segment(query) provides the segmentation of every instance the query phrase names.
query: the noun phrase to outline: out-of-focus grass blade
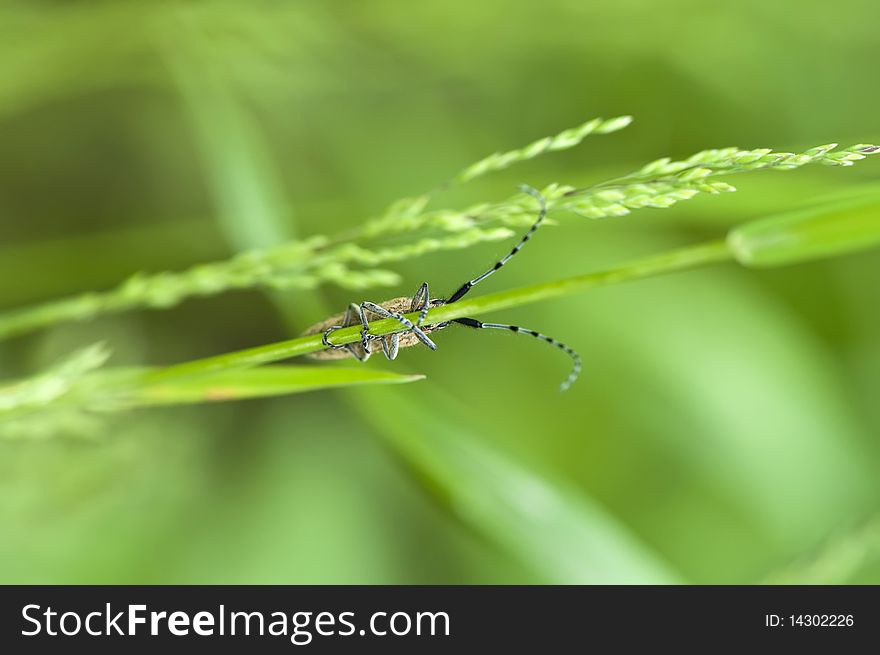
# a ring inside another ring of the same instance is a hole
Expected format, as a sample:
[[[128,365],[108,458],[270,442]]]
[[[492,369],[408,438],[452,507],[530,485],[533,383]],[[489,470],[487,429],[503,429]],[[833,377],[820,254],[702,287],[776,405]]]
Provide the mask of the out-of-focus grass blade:
[[[127,226],[59,238],[0,245],[0,280],[27,279],[27,284],[4,284],[0,298],[0,308],[10,308],[92,289],[109,289],[134,271],[165,270],[185,268],[195,262],[216,260],[228,255],[229,251],[214,228],[205,220],[180,219],[145,225]],[[175,243],[175,248],[167,248],[167,243]]]
[[[156,369],[140,368],[109,368],[67,382],[53,371],[31,380],[0,386],[0,438],[51,437],[61,434],[82,436],[97,430],[99,416],[108,412],[135,407],[229,401],[287,395],[322,389],[368,384],[396,384],[424,379],[423,375],[404,375],[367,368],[350,368],[291,366],[268,366],[259,368],[231,370],[195,376],[170,377],[160,381],[152,381],[150,374]]]
[[[243,250],[274,245],[295,236],[293,222],[288,220],[290,204],[284,193],[284,187],[264,131],[228,78],[224,69],[218,65],[211,39],[200,22],[187,12],[181,11],[173,15],[165,24],[175,37],[161,43],[161,50],[189,115],[196,144],[202,156],[202,170],[218,210],[219,225],[236,248]]]
[[[29,110],[48,101],[69,95],[80,95],[89,90],[111,85],[122,79],[130,82],[149,74],[146,65],[131,56],[146,47],[150,33],[149,26],[155,8],[127,3],[80,3],[75,6],[35,6],[30,3],[3,3],[0,7],[0,41],[3,47],[3,55],[0,59],[0,119]]]
[[[584,325],[584,336],[570,340],[576,347],[589,348],[585,398],[597,395],[590,385],[609,390],[608,406],[593,409],[616,417],[595,429],[601,441],[622,433],[636,440],[633,450],[664,453],[678,467],[664,471],[649,459],[643,464],[660,477],[665,492],[651,498],[663,511],[640,512],[639,529],[655,538],[671,535],[669,518],[688,514],[687,532],[661,542],[665,552],[675,562],[726,561],[723,574],[729,582],[745,581],[775,556],[778,562],[822,538],[828,530],[867,512],[876,497],[876,474],[871,435],[856,412],[830,345],[815,337],[815,327],[761,286],[759,277],[732,268],[658,279],[617,289],[614,295],[595,293],[588,304],[569,303],[563,315],[568,325]],[[673,242],[657,236],[603,241],[600,246],[605,253],[627,249],[663,250]],[[722,524],[733,525],[742,521],[731,533],[741,539],[750,532],[756,546],[724,543]],[[559,258],[593,255],[573,245],[555,252]],[[820,307],[830,296],[817,288],[814,302]],[[712,573],[700,581],[718,581],[722,574],[713,564]],[[675,494],[676,484],[689,489],[693,498]],[[566,334],[552,324],[542,325],[549,334]],[[644,483],[637,476],[629,482],[635,488]],[[627,452],[636,471],[639,459]],[[696,499],[709,505],[698,511]],[[639,411],[629,411],[636,398]]]
[[[274,245],[297,236],[296,221],[293,215],[293,204],[285,189],[284,177],[273,154],[268,135],[241,92],[229,77],[229,71],[217,62],[217,44],[205,30],[199,19],[186,11],[178,11],[167,24],[173,36],[163,42],[162,51],[190,117],[195,141],[202,155],[202,169],[218,212],[218,224],[234,250],[241,251]],[[300,313],[317,315],[328,312],[313,294],[303,293],[297,301],[298,311],[294,314],[288,298],[275,295],[276,305],[292,326]]]
[[[368,384],[393,384],[410,382],[424,379],[423,375],[404,375],[368,368],[344,368],[309,366],[273,366],[249,369],[225,371],[207,375],[168,380],[135,390],[125,399],[136,405],[164,405],[222,401],[284,395],[329,388]]]
[[[769,267],[795,263],[866,249],[880,244],[880,193],[873,193],[856,199],[769,217],[748,223],[731,231],[728,236],[728,244],[735,257],[741,264],[751,267]]]
[[[880,561],[880,519],[876,518],[849,532],[835,535],[818,551],[801,558],[788,567],[771,573],[763,582],[767,584],[851,584],[857,581],[866,582],[866,574],[873,572],[876,577],[877,566]]]
[[[454,515],[475,531],[516,557],[548,583],[567,584],[597,584],[674,583],[683,581],[674,571],[604,510],[567,484],[540,475],[490,447],[465,425],[454,425],[443,420],[437,409],[420,407],[415,403],[373,392],[354,396],[363,414],[376,424],[378,431],[413,469],[424,484],[448,505]]]

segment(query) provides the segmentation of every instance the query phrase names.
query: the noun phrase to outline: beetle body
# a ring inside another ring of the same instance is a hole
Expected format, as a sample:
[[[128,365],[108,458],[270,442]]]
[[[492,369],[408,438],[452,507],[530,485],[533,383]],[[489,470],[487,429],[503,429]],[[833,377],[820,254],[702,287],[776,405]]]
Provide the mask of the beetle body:
[[[536,221],[509,253],[481,275],[466,282],[447,299],[430,299],[428,283],[423,283],[412,298],[397,297],[378,304],[367,301],[360,304],[351,303],[344,313],[336,314],[308,328],[303,335],[322,334],[322,341],[326,349],[309,354],[311,358],[321,360],[335,360],[353,357],[362,362],[367,360],[372,354],[371,342],[378,341],[386,358],[393,361],[397,356],[399,348],[405,348],[421,343],[435,351],[436,345],[428,335],[455,323],[477,329],[501,329],[520,334],[526,334],[551,345],[566,353],[572,359],[573,365],[572,371],[559,388],[564,391],[569,388],[581,371],[581,361],[577,353],[565,344],[537,331],[508,324],[486,323],[470,318],[456,318],[449,321],[432,324],[424,324],[429,309],[458,301],[475,286],[496,272],[514,257],[540,226],[546,214],[547,208],[543,196],[532,187],[521,187],[522,191],[535,198],[540,210]],[[371,315],[380,319],[395,319],[406,329],[381,336],[370,334],[369,322]],[[360,341],[344,344],[334,344],[331,340],[332,332],[355,325],[362,326]],[[420,314],[414,323],[404,315],[417,310]]]
[[[360,320],[351,309],[345,312],[337,314],[311,326],[303,332],[303,336],[325,333],[330,328],[334,326],[347,327],[360,324]],[[339,360],[354,357],[361,360],[368,356],[365,352],[362,343],[354,342],[349,349],[328,349],[308,354],[309,358],[317,360]],[[397,297],[377,304],[390,312],[403,314],[422,309],[415,305],[413,297]],[[420,339],[412,332],[402,332],[395,335],[386,335],[381,338],[387,347],[391,347],[391,340],[396,336],[397,348],[407,348],[421,343]],[[420,328],[425,334],[445,328],[448,324],[425,325]]]

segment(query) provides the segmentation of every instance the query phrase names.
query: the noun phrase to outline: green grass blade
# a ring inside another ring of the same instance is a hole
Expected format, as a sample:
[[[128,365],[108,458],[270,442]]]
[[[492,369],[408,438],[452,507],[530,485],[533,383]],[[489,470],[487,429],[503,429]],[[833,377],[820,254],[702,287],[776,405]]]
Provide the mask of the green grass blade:
[[[154,382],[150,380],[151,369],[129,368],[109,368],[81,376],[83,365],[94,367],[101,363],[86,360],[102,356],[102,352],[94,347],[75,354],[51,371],[27,380],[0,384],[0,439],[49,438],[61,435],[80,436],[97,433],[104,415],[136,407],[221,402],[288,395],[318,390],[364,385],[405,383],[424,379],[424,375],[405,375],[364,367],[278,366],[226,371]]]
[[[681,578],[656,554],[603,508],[568,484],[536,472],[489,446],[474,431],[459,423],[447,423],[434,412],[430,421],[424,421],[426,408],[419,408],[417,399],[409,398],[404,403],[398,394],[391,398],[377,390],[352,395],[362,414],[377,425],[377,431],[413,470],[424,485],[444,502],[454,515],[472,529],[515,557],[547,583],[564,584],[664,584],[682,582]],[[394,405],[394,411],[376,410]]]
[[[745,266],[759,268],[792,264],[871,248],[880,244],[880,198],[875,195],[773,216],[748,223],[731,231],[728,237],[728,243],[737,261]]]
[[[197,376],[145,385],[126,395],[126,401],[138,406],[151,405],[167,405],[225,401],[286,395],[316,390],[368,384],[398,384],[424,379],[423,375],[405,375],[364,367],[272,366],[250,369],[225,371],[202,376]]]

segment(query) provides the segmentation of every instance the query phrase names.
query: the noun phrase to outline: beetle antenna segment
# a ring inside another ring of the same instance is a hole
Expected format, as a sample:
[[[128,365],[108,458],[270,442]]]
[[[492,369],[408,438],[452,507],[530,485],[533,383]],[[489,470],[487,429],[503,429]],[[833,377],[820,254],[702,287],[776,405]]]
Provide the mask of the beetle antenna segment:
[[[560,386],[560,391],[564,391],[568,390],[578,377],[581,371],[581,359],[577,352],[565,344],[553,338],[533,330],[512,325],[493,323],[486,323],[470,318],[452,319],[452,322],[458,323],[472,328],[479,329],[487,328],[494,329],[502,329],[511,331],[515,333],[522,333],[530,335],[558,348],[566,353],[572,360],[573,364],[572,371]]]
[[[445,303],[452,303],[458,300],[468,293],[470,289],[491,275],[505,265],[525,244],[539,227],[545,218],[547,211],[546,202],[542,194],[532,187],[525,185],[520,185],[519,189],[536,199],[539,205],[539,212],[537,220],[535,222],[521,239],[507,255],[493,265],[494,266],[479,276],[463,284]]]

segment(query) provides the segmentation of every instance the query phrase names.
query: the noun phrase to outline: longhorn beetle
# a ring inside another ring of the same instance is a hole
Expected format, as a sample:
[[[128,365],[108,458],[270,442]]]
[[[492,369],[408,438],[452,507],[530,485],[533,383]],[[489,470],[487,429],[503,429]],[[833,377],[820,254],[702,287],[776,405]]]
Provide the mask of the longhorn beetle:
[[[508,330],[517,333],[527,334],[559,348],[571,357],[573,364],[572,371],[559,388],[563,391],[567,390],[579,375],[581,368],[581,358],[572,348],[552,338],[532,330],[512,325],[482,322],[471,318],[461,318],[434,324],[422,325],[429,309],[456,302],[464,296],[475,286],[504,266],[524,245],[542,224],[547,212],[546,203],[542,195],[530,186],[519,186],[521,191],[530,195],[537,200],[539,207],[538,218],[509,253],[481,275],[466,282],[447,299],[430,299],[428,282],[422,284],[412,298],[399,297],[377,304],[367,301],[360,304],[351,303],[343,314],[338,314],[308,328],[304,335],[322,333],[322,342],[328,349],[310,355],[317,359],[339,359],[352,356],[364,363],[371,355],[371,342],[379,339],[384,354],[391,361],[397,357],[399,348],[412,346],[421,342],[432,350],[436,350],[436,345],[428,335],[455,323],[478,329],[487,328]],[[369,334],[368,313],[381,318],[393,318],[406,327],[406,331],[379,336]],[[330,339],[332,332],[358,323],[362,325],[361,342],[342,345],[333,344]],[[419,311],[418,319],[414,324],[402,314]]]

